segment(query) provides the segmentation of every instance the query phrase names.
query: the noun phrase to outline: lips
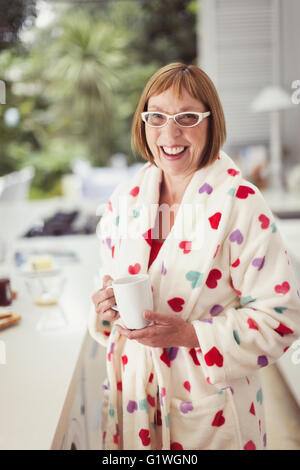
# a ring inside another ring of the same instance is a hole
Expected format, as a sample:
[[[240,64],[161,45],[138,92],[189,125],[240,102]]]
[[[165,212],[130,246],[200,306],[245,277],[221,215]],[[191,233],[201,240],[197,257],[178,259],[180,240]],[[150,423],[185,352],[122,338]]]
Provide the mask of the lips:
[[[160,146],[161,151],[164,157],[169,160],[173,160],[181,158],[185,152],[188,147],[186,146],[182,146],[176,145],[178,146],[167,147],[169,146]]]

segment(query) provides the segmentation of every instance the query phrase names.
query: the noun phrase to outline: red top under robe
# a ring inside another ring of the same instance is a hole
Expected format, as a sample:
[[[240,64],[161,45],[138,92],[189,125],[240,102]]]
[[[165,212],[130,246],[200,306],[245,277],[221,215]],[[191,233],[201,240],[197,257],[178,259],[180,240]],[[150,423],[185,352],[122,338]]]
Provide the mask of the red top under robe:
[[[151,265],[157,256],[160,249],[163,244],[163,243],[156,239],[152,239],[151,242],[151,248],[150,255],[149,259],[148,268],[149,269]]]

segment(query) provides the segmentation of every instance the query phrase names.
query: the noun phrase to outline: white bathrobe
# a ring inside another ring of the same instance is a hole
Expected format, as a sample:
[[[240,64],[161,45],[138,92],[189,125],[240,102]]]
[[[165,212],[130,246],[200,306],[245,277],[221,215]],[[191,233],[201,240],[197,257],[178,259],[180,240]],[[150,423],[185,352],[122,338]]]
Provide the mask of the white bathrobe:
[[[92,337],[107,348],[107,379],[104,384],[103,417],[103,449],[262,449],[266,447],[263,392],[260,380],[260,369],[276,361],[300,334],[300,302],[294,273],[286,250],[274,221],[274,217],[257,188],[242,177],[240,170],[229,156],[222,151],[217,160],[209,166],[195,172],[184,194],[174,225],[149,270],[148,265],[162,177],[162,170],[147,162],[131,180],[120,184],[112,195],[100,224],[102,272],[114,278],[148,272],[151,278],[155,312],[179,315],[194,326],[201,347],[191,349],[183,347],[152,348],[120,335],[114,325],[100,320],[92,308],[89,320],[89,330]]]

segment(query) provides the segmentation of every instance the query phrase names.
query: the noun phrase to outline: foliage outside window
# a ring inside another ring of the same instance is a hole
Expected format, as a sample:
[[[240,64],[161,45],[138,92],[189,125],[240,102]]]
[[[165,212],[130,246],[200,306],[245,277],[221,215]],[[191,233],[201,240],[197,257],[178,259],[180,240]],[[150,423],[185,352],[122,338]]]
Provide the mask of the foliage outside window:
[[[94,166],[106,166],[114,153],[121,152],[127,155],[129,164],[135,161],[130,148],[130,130],[132,117],[144,84],[157,68],[172,61],[183,61],[187,63],[196,63],[196,28],[197,0],[118,0],[101,0],[97,2],[62,2],[15,0],[0,0],[0,78],[6,84],[6,105],[0,105],[0,176],[28,165],[34,165],[36,173],[31,197],[43,197],[59,194],[61,176],[70,171],[70,164],[73,159],[86,157]],[[16,108],[18,117],[13,124],[7,119],[12,108]],[[41,11],[47,20],[41,25]]]

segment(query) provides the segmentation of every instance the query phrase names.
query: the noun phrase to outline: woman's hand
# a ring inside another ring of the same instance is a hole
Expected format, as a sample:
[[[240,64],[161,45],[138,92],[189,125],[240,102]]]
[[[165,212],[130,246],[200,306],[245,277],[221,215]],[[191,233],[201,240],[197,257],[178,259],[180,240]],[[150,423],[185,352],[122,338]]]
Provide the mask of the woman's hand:
[[[116,324],[116,326],[120,334],[124,335],[129,339],[133,339],[147,346],[164,348],[167,347],[186,347],[190,348],[199,347],[198,339],[194,327],[179,316],[175,314],[162,314],[151,311],[144,311],[144,317],[145,319],[153,322],[153,324],[142,329],[133,330],[129,330]]]
[[[95,306],[96,313],[100,316],[102,320],[113,321],[119,318],[119,313],[110,308],[116,304],[113,289],[105,289],[112,284],[113,279],[108,275],[103,276],[103,287],[98,291],[92,295],[92,299]]]

